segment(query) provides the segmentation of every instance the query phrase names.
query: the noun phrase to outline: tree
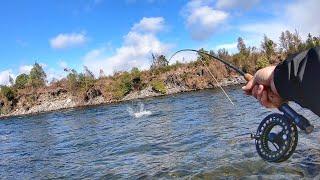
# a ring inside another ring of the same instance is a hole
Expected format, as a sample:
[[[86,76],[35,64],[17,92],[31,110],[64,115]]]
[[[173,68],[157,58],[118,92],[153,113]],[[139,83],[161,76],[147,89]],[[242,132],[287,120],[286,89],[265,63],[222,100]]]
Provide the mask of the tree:
[[[238,53],[233,56],[234,62],[235,62],[237,66],[241,67],[243,71],[247,72],[251,72],[251,71],[254,67],[254,63],[252,60],[251,62],[249,57],[251,52],[251,48],[250,47],[246,47],[244,40],[240,37],[238,39],[237,47],[239,51],[239,53]]]
[[[5,97],[8,101],[12,101],[14,99],[15,95],[15,94],[12,88],[7,86],[1,86],[1,95]]]
[[[99,78],[101,78],[105,77],[105,74],[103,69],[100,69],[99,76]]]
[[[208,61],[209,61],[211,57],[207,55],[205,55],[210,53],[203,48],[201,48],[200,50],[199,48],[198,56],[197,60],[200,61],[202,61],[202,63],[205,62],[208,66]],[[206,54],[204,54],[205,52]]]
[[[10,74],[9,77],[9,82],[12,87],[14,84],[14,80]]]
[[[84,76],[88,78],[93,79],[95,78],[93,72],[92,74],[92,70],[91,72],[87,66],[84,66]]]
[[[220,49],[218,49],[217,53],[219,58],[221,58],[225,59],[229,57],[230,56],[228,50],[227,50],[224,48]]]
[[[30,77],[26,74],[21,74],[18,76],[17,77],[15,81],[15,85],[14,85],[17,89],[21,89],[25,88],[26,84],[27,85],[29,78]]]
[[[239,53],[243,55],[248,56],[248,50],[243,39],[240,37],[238,39],[237,47],[239,51]]]
[[[85,89],[86,90],[91,87],[93,86],[95,78],[93,73],[89,70],[87,66],[84,66],[84,73],[80,73],[79,76],[79,81],[81,85],[81,87],[84,87]]]
[[[301,38],[297,31],[295,33],[291,33],[291,32],[287,30],[287,31],[281,33],[280,40],[280,46],[281,50],[286,52],[288,54],[292,54],[298,52],[298,51],[303,49],[303,45],[301,39]]]
[[[70,91],[75,91],[78,87],[79,86],[78,79],[78,74],[73,68],[72,70],[68,70],[69,74],[67,75],[68,87]]]
[[[309,48],[315,47],[313,46],[315,45],[313,36],[309,33],[306,41],[306,47]]]
[[[169,65],[169,62],[164,55],[156,55],[152,54],[152,63],[150,69],[155,69],[165,67]]]
[[[30,72],[29,78],[29,82],[32,87],[36,88],[40,87],[45,86],[46,82],[46,76],[47,78],[46,74],[43,69],[42,66],[37,63],[36,62]]]
[[[275,53],[276,44],[277,43],[275,43],[265,35],[264,34],[264,38],[261,44],[262,49],[265,54],[267,59],[270,61],[272,56],[275,55],[276,51]]]

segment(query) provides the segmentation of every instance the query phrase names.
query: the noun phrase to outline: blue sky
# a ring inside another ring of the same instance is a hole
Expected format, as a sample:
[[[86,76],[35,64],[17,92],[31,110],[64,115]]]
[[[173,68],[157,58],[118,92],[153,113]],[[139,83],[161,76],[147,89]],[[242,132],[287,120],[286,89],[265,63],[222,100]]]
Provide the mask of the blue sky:
[[[47,72],[49,81],[53,78],[60,79],[66,75],[62,68],[68,67],[80,71],[87,65],[96,75],[102,68],[107,75],[120,70],[126,70],[136,67],[147,69],[150,65],[151,53],[170,55],[173,51],[183,48],[201,48],[212,49],[227,48],[232,52],[236,52],[236,39],[240,36],[244,38],[247,44],[258,46],[264,34],[277,41],[280,32],[288,29],[292,31],[297,30],[304,38],[308,32],[319,36],[320,24],[315,23],[314,17],[319,17],[320,0],[273,1],[251,0],[183,0],[170,1],[166,0],[72,0],[68,1],[56,0],[49,1],[33,0],[26,1],[10,0],[3,0],[0,7],[0,42],[0,84],[8,84],[9,75],[14,78],[21,73],[28,73],[34,62],[41,63]],[[186,60],[193,55],[184,54]]]

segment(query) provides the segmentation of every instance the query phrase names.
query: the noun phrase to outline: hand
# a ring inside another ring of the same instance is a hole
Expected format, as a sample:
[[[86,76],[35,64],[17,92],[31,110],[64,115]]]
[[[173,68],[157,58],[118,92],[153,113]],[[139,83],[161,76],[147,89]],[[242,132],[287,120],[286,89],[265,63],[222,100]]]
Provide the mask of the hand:
[[[280,106],[284,101],[280,96],[277,91],[274,83],[273,78],[275,66],[270,66],[265,68],[264,68],[257,71],[254,76],[246,85],[246,86],[242,87],[246,94],[254,96],[262,105],[268,108],[276,108]]]

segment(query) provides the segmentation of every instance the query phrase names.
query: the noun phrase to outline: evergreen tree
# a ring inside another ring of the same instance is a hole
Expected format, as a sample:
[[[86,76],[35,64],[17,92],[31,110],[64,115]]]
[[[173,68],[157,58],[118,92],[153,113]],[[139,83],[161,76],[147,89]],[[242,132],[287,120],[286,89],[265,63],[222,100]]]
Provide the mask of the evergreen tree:
[[[46,82],[46,76],[47,78],[46,74],[43,69],[42,66],[37,63],[36,62],[30,72],[29,78],[29,82],[32,87],[36,88],[40,87],[45,86]]]
[[[15,88],[20,89],[26,88],[24,87],[27,85],[29,78],[30,77],[26,74],[21,74],[18,76],[17,77],[15,81]]]
[[[275,49],[277,45],[275,44],[277,43],[275,43],[265,35],[264,34],[264,38],[261,44],[262,49],[266,56],[269,61],[271,61],[272,56],[276,54],[276,53]]]

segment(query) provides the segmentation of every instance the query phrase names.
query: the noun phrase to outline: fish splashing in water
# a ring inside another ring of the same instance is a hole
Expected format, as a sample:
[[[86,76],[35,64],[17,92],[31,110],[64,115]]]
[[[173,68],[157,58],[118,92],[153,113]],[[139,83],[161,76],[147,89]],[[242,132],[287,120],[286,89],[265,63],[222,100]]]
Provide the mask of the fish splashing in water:
[[[139,105],[139,110],[135,112],[133,108],[129,107],[128,106],[127,110],[131,116],[135,117],[136,118],[140,118],[144,116],[148,116],[152,114],[152,112],[150,111],[148,111],[144,109],[144,104],[142,103],[137,104]]]

